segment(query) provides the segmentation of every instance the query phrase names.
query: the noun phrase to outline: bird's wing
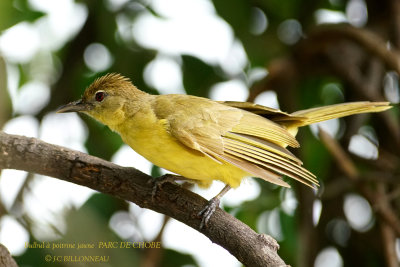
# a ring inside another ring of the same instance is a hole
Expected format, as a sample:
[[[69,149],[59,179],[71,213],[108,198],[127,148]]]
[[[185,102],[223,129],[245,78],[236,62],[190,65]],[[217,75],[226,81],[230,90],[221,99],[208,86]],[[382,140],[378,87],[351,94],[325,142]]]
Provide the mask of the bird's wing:
[[[286,175],[310,186],[318,183],[314,176],[302,166],[301,161],[283,147],[289,145],[297,148],[298,143],[295,139],[287,130],[276,123],[247,111],[224,105],[207,99],[190,96],[175,95],[168,98],[161,96],[154,108],[157,117],[168,120],[168,132],[178,140],[189,148],[197,150],[219,162],[224,161],[236,166],[253,175],[278,185],[285,186],[290,186],[278,177]]]
[[[278,109],[276,109],[249,102],[229,101],[219,101],[217,102],[227,106],[228,106],[237,108],[248,111],[255,114],[259,115],[275,122],[290,121],[301,121],[305,119],[305,117],[301,116],[297,116],[293,114],[289,114]]]

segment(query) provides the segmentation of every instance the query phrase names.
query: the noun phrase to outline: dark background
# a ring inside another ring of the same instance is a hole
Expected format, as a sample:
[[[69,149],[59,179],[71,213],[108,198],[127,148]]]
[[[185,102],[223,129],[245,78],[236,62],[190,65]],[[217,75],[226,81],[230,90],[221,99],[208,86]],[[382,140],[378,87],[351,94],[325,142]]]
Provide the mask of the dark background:
[[[305,108],[349,101],[382,101],[399,102],[398,76],[400,68],[400,2],[393,0],[376,1],[340,0],[302,1],[298,0],[276,1],[215,0],[210,2],[218,16],[226,22],[245,51],[245,60],[238,71],[229,72],[218,62],[211,62],[192,53],[176,53],[172,55],[140,43],[132,33],[130,28],[124,29],[117,22],[125,19],[132,26],[144,13],[167,23],[171,18],[159,12],[153,1],[122,1],[122,5],[112,7],[106,0],[75,1],[88,12],[86,18],[70,37],[63,40],[53,49],[40,48],[27,60],[14,59],[4,51],[4,37],[6,30],[24,22],[33,25],[50,14],[26,0],[2,0],[0,6],[0,127],[6,126],[12,119],[28,115],[40,122],[60,105],[79,98],[83,91],[96,77],[108,72],[118,72],[132,79],[138,88],[153,93],[160,93],[154,84],[144,80],[145,67],[161,54],[178,63],[182,74],[182,83],[186,93],[207,97],[215,84],[232,80],[241,81],[249,89],[248,100],[252,101],[263,92],[275,92],[281,109],[290,112]],[[316,193],[298,183],[292,183],[294,195],[289,199],[298,204],[292,213],[285,211],[281,203],[288,192],[260,180],[261,193],[256,199],[224,208],[257,231],[264,230],[277,238],[280,245],[279,255],[292,266],[398,266],[400,254],[399,188],[400,174],[400,137],[399,108],[396,104],[393,109],[385,113],[355,116],[340,120],[335,131],[328,124],[327,131],[333,132],[338,144],[328,138],[321,141],[308,127],[299,132],[300,149],[292,150],[321,181],[321,189]],[[51,242],[64,242],[96,240],[119,241],[124,240],[108,227],[110,219],[116,212],[129,211],[128,204],[109,196],[94,194],[79,208],[65,207],[62,213],[63,226],[46,223],[41,227],[56,233],[57,238]],[[157,250],[107,250],[112,260],[108,266],[200,266],[193,256],[177,250],[163,249]],[[26,203],[37,176],[28,174],[11,206],[0,203],[0,218],[12,218],[25,228],[30,237],[29,242],[39,241],[34,234],[39,223],[26,210]],[[88,136],[84,143],[88,153],[109,160],[122,145],[121,139],[103,126],[82,115],[88,129]],[[10,81],[16,81],[17,95],[28,82],[40,81],[50,89],[49,100],[34,111],[22,111],[16,105],[32,105],[29,94],[12,100]],[[84,59],[85,52],[92,43],[102,44],[113,58],[103,69],[93,69]],[[29,249],[15,257],[20,266],[50,266],[43,259],[48,252],[44,249]],[[266,70],[266,74],[255,80],[250,76],[256,70]],[[356,139],[365,142],[354,146],[355,153],[349,152],[349,144]],[[327,145],[343,152],[345,156],[334,157]],[[24,50],[24,35],[14,47]],[[318,222],[313,221],[313,214],[318,217],[317,207],[322,208]],[[69,262],[51,266],[80,266]],[[161,171],[154,166],[152,174],[157,177]],[[162,228],[156,238],[160,240],[163,234]],[[77,20],[73,14],[70,18],[71,23]],[[236,92],[225,95],[227,100]],[[46,30],[41,29],[41,34],[46,36]],[[62,26],[53,31],[62,32]],[[166,42],[172,36],[163,36]],[[154,34],[151,29],[147,29],[149,35]],[[379,152],[377,159],[372,155]],[[59,250],[60,255],[67,253]]]

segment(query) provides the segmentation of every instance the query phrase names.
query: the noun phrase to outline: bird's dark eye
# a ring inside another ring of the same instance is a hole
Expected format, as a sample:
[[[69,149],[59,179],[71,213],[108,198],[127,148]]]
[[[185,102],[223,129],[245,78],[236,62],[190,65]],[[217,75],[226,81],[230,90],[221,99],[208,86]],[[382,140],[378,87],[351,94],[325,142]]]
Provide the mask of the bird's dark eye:
[[[100,92],[96,92],[95,96],[95,100],[98,102],[104,101],[103,100],[105,96],[105,92],[99,91]]]

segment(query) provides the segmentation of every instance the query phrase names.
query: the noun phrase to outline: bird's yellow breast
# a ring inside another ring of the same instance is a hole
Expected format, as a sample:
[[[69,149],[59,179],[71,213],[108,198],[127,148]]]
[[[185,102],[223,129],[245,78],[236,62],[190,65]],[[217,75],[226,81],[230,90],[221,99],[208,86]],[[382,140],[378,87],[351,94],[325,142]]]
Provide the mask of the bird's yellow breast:
[[[222,161],[219,163],[203,154],[187,147],[182,144],[168,132],[168,121],[164,119],[157,119],[155,115],[149,110],[149,112],[138,112],[133,117],[125,118],[125,122],[113,129],[119,132],[125,143],[126,143],[137,152],[156,165],[165,169],[196,181],[200,186],[207,187],[211,184],[213,180],[219,180],[233,187],[239,186],[242,179],[250,174],[228,163]]]

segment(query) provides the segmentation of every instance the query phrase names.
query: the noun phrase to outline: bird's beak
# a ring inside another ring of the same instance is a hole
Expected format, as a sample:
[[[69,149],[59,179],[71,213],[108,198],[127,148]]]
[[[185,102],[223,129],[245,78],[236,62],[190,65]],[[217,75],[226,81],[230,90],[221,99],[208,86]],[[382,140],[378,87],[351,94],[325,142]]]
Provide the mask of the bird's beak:
[[[56,111],[58,113],[75,112],[84,111],[88,111],[90,108],[91,107],[87,104],[82,102],[82,100],[76,100],[78,101],[71,102],[65,105],[59,107]]]

